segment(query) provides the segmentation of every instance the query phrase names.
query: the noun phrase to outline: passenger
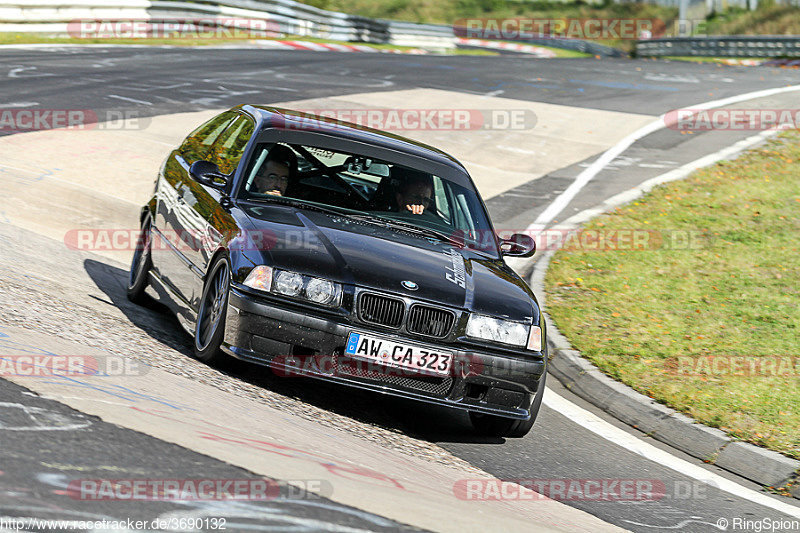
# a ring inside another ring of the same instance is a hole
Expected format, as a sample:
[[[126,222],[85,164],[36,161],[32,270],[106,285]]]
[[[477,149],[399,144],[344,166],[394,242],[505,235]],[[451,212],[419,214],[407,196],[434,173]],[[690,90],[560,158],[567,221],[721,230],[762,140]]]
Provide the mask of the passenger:
[[[251,191],[257,193],[281,196],[285,194],[290,182],[296,176],[298,167],[297,158],[294,152],[286,146],[280,145],[276,145],[270,150],[268,155],[257,172],[252,184]]]

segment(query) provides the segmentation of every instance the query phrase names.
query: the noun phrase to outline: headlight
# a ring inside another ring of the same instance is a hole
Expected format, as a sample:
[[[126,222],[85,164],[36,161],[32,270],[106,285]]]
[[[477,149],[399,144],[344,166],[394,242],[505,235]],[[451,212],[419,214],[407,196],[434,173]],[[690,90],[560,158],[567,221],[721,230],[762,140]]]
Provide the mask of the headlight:
[[[303,275],[295,272],[276,269],[264,265],[253,268],[244,281],[244,285],[258,290],[310,301],[317,304],[332,307],[338,306],[341,300],[342,290],[339,284],[325,279]]]
[[[298,296],[301,292],[303,288],[303,276],[297,273],[286,271],[277,271],[275,275],[274,284],[273,288],[275,292],[289,296]]]
[[[336,295],[336,288],[333,282],[319,278],[310,278],[305,288],[306,295],[309,299],[317,303],[326,304],[332,301]]]
[[[525,346],[528,340],[529,332],[529,326],[522,323],[503,320],[483,315],[471,314],[468,320],[466,331],[467,336],[479,339],[518,346]]]

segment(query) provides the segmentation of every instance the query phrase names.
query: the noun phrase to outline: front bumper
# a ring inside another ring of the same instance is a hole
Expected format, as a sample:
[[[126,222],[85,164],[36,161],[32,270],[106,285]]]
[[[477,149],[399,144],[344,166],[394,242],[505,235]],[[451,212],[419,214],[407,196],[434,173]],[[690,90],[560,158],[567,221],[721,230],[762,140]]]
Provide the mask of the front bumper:
[[[527,355],[523,358],[493,353],[484,349],[470,350],[388,334],[358,323],[353,323],[345,316],[318,314],[278,303],[232,288],[230,292],[223,348],[229,354],[240,359],[271,367],[277,375],[312,377],[405,398],[472,411],[526,420],[541,377],[545,370],[545,360]],[[436,347],[454,353],[454,370],[447,376],[441,377],[392,372],[385,373],[363,372],[361,367],[345,364],[353,359],[343,355],[348,333],[353,330],[391,338],[399,342]]]

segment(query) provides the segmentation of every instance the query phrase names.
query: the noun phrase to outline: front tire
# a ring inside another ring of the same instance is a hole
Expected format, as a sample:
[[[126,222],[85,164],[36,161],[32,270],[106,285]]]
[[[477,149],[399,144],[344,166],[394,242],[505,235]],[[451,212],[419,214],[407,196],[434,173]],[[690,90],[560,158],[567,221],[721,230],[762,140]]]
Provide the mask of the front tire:
[[[529,410],[530,416],[527,420],[519,420],[473,412],[469,413],[470,419],[474,429],[479,435],[503,438],[521,438],[528,434],[532,428],[538,415],[541,405],[545,388],[547,374],[546,370],[539,381],[536,394]]]
[[[226,257],[220,257],[213,264],[206,279],[197,315],[194,339],[194,355],[198,360],[211,364],[217,363],[227,357],[220,349],[224,334],[229,290],[230,286],[230,266]]]
[[[127,289],[127,297],[130,301],[139,305],[143,305],[147,300],[146,291],[149,281],[149,273],[152,268],[151,246],[152,236],[152,221],[150,215],[147,215],[143,221],[131,264]]]

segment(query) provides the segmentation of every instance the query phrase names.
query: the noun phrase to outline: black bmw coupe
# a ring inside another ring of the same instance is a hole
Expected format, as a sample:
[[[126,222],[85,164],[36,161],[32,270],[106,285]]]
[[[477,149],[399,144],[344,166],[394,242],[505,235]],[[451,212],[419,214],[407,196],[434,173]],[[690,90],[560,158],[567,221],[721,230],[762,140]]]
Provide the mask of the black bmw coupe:
[[[229,356],[270,367],[281,374],[310,376],[373,391],[467,410],[478,433],[503,437],[523,437],[532,427],[544,394],[547,362],[545,325],[536,299],[529,287],[504,261],[504,256],[532,256],[536,246],[529,236],[518,234],[504,240],[495,234],[484,204],[465,168],[451,156],[424,144],[373,129],[278,108],[244,105],[220,114],[192,132],[165,160],[157,179],[154,195],[141,211],[141,236],[131,266],[128,296],[133,302],[144,302],[146,290],[168,305],[194,338],[195,357],[209,364]]]

